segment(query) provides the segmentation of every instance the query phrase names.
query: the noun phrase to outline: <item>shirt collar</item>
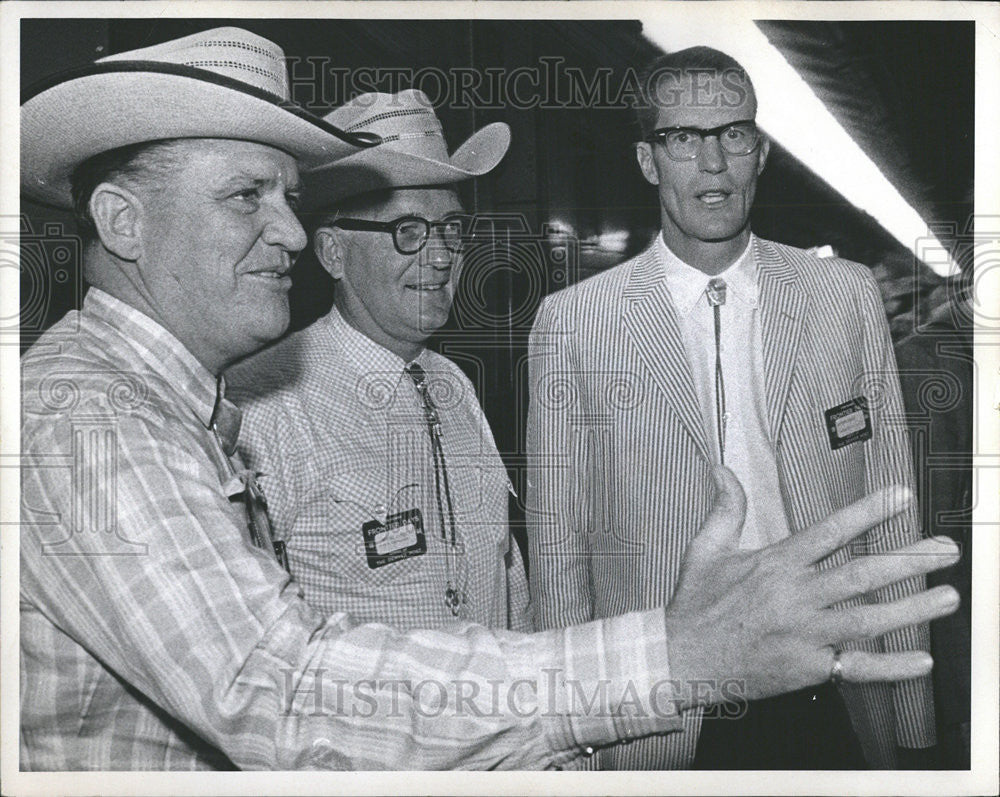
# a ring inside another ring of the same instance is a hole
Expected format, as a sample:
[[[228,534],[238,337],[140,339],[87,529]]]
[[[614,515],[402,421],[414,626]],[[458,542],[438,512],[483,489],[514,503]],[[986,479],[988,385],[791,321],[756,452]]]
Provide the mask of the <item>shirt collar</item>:
[[[356,365],[365,371],[382,370],[403,375],[403,369],[410,364],[396,354],[377,343],[348,323],[334,306],[326,317],[329,331]],[[427,350],[423,349],[412,362],[423,362]]]
[[[81,313],[115,329],[150,369],[164,378],[166,382],[174,387],[202,424],[208,429],[219,390],[224,388],[224,383],[206,368],[167,330],[142,312],[98,288],[91,287],[85,297]]]
[[[667,286],[676,309],[681,314],[689,314],[703,297],[707,286],[712,277],[689,265],[674,254],[665,243],[662,232],[656,236],[656,250],[659,258],[664,267]],[[758,300],[757,275],[756,261],[753,255],[754,237],[752,233],[746,248],[733,264],[716,276],[724,280],[732,295],[749,306],[756,307]]]

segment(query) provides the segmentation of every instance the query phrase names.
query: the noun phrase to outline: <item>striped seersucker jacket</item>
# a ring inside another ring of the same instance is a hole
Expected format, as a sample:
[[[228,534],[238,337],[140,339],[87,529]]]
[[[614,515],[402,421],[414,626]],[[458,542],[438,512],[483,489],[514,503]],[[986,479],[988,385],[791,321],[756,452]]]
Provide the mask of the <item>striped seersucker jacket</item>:
[[[531,394],[527,434],[529,466],[528,510],[531,594],[537,629],[558,627],[665,604],[674,591],[685,549],[710,509],[712,493],[708,442],[675,314],[654,248],[649,247],[633,259],[544,299],[528,344]],[[755,238],[754,254],[758,268],[768,424],[776,454],[786,514],[793,534],[880,486],[914,482],[895,361],[879,291],[867,268],[846,260],[817,258],[800,249]],[[870,766],[894,769],[896,747],[924,747],[934,743],[933,705],[929,678],[915,681],[841,686],[842,695]],[[700,711],[687,712],[683,732],[640,740],[599,752],[598,767],[619,769],[673,769],[691,766],[701,722]],[[872,438],[832,450],[823,412],[858,396],[867,396],[872,422]],[[915,509],[874,529],[827,560],[831,565],[868,552],[891,550],[920,536]],[[874,651],[930,648],[926,625],[860,643],[854,647]],[[905,581],[866,596],[867,601],[889,600],[921,589],[923,578]]]

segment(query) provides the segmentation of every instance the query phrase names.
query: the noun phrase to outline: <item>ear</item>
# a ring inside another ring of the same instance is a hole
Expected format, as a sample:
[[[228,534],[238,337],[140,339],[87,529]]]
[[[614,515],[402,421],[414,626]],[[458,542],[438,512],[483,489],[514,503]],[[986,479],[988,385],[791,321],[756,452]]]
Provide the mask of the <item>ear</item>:
[[[320,263],[333,279],[338,280],[342,279],[344,275],[344,241],[338,229],[327,227],[319,227],[314,236],[314,251]]]
[[[757,172],[758,176],[763,172],[769,152],[769,139],[766,135],[762,135],[758,160]]]
[[[142,204],[138,196],[125,187],[107,182],[99,184],[92,193],[88,206],[100,239],[103,246],[120,259],[134,262],[139,258],[142,249],[141,230]]]
[[[648,182],[653,185],[659,185],[659,178],[652,152],[652,146],[647,142],[639,142],[635,144],[637,160],[643,175]]]

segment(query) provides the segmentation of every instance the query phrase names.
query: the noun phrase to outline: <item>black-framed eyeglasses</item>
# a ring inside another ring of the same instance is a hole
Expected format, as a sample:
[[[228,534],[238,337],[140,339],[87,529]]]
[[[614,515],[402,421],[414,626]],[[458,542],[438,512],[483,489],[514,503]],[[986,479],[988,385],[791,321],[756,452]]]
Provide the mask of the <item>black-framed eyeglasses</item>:
[[[392,235],[395,248],[401,254],[411,255],[420,252],[431,238],[432,231],[438,235],[448,250],[453,253],[459,253],[470,236],[473,217],[463,214],[452,214],[439,221],[431,221],[419,216],[409,215],[385,222],[351,218],[338,218],[331,225],[350,230],[388,233]]]
[[[686,126],[665,127],[654,130],[644,141],[652,144],[659,143],[664,144],[667,155],[673,160],[680,161],[692,160],[696,158],[706,137],[716,137],[723,151],[731,155],[748,155],[756,149],[760,140],[760,134],[754,120],[740,120],[711,128],[702,128]]]

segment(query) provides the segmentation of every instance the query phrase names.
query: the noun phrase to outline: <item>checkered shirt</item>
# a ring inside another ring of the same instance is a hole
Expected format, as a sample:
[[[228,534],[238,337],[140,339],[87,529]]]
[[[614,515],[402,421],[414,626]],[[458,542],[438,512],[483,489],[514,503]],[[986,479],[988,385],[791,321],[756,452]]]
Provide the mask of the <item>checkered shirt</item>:
[[[575,760],[584,747],[680,727],[663,682],[669,676],[663,612],[655,610],[531,636],[458,622],[448,630],[397,630],[385,624],[361,625],[344,613],[325,617],[308,606],[272,554],[250,543],[244,508],[230,499],[209,422],[217,395],[216,380],[163,327],[106,294],[91,288],[81,312],[71,312],[39,340],[22,360],[22,492],[20,596],[20,766],[22,770],[504,768],[544,768]],[[589,711],[577,698],[602,690],[610,700]]]
[[[520,552],[509,533],[507,520],[510,483],[472,384],[453,362],[426,349],[414,360],[425,370],[428,390],[439,417],[445,466],[455,511],[456,543],[451,546],[444,492],[439,506],[433,452],[420,394],[404,370],[408,363],[347,324],[335,308],[329,315],[226,373],[230,396],[245,412],[239,447],[244,459],[259,476],[276,537],[287,542],[291,570],[310,604],[325,613],[344,611],[361,620],[386,622],[402,628],[439,627],[455,619],[444,598],[450,583],[467,597],[459,609],[459,617],[492,627],[530,631],[527,584]],[[412,510],[419,511],[425,534],[426,553],[375,566],[365,550],[363,526]]]

